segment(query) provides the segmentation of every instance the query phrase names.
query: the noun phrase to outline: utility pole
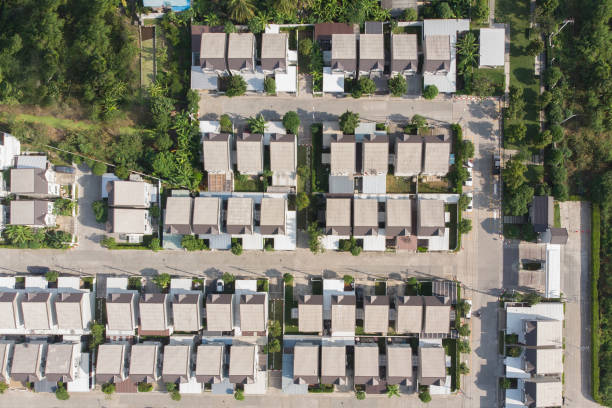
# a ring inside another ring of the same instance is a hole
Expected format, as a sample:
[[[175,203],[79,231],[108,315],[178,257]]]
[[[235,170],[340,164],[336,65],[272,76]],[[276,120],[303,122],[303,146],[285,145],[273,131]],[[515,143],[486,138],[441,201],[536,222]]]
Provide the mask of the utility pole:
[[[563,24],[555,33],[551,33],[549,37],[549,46],[552,47],[553,47],[552,42],[553,36],[554,36],[560,33],[561,31],[566,25],[571,23],[572,24],[574,23],[574,19],[566,19],[568,20],[564,20]]]

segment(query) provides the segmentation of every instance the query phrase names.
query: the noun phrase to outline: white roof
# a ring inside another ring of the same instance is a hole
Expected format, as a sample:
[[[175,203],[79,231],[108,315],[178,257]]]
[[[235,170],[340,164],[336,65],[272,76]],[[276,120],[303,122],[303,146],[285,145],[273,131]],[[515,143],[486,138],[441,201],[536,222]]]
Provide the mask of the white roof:
[[[276,91],[279,92],[295,93],[297,89],[297,66],[288,66],[286,69],[286,73],[276,73],[275,76],[276,87]]]
[[[344,73],[332,73],[331,67],[323,67],[323,92],[332,93],[344,93]]]
[[[547,244],[546,249],[546,278],[545,297],[550,298],[560,298],[560,252],[561,246],[557,244]]]
[[[509,334],[518,334],[520,343],[525,341],[523,320],[551,320],[564,320],[563,304],[558,302],[542,302],[530,307],[510,306],[506,307],[506,332]]]
[[[466,31],[470,29],[470,19],[430,19],[423,21],[423,36],[426,37],[429,35],[452,35],[456,36],[457,32]]]
[[[505,30],[502,28],[480,28],[480,66],[504,66],[505,42]]]
[[[205,120],[207,121],[200,121],[199,124],[199,129],[201,134],[212,133],[217,134],[221,133],[220,128],[220,122],[218,121],[211,121]]]

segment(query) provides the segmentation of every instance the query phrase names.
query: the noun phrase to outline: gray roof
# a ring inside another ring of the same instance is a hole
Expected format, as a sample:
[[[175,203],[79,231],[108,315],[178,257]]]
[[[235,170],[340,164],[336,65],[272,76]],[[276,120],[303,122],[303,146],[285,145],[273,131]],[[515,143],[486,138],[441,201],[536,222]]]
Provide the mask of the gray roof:
[[[419,347],[418,378],[420,385],[444,385],[446,377],[445,354],[444,348],[440,347]]]
[[[13,353],[10,376],[11,376],[11,380],[25,382],[36,382],[42,380],[42,369],[41,364],[44,345],[43,343],[18,343],[20,344],[15,344]]]
[[[444,208],[444,201],[440,200],[418,199],[418,213],[417,217],[418,221],[417,230],[417,235],[422,236],[427,236],[442,235],[445,227]]]
[[[552,196],[534,196],[530,209],[531,219],[535,232],[543,232],[554,225],[554,200]]]
[[[364,300],[364,332],[369,333],[381,333],[386,334],[389,327],[389,296],[366,296]]]
[[[412,201],[409,199],[396,199],[388,198],[386,201],[385,224],[385,233],[387,237],[400,236],[408,236],[412,234]]]
[[[425,307],[423,333],[440,334],[448,333],[450,329],[450,314],[451,308],[449,303],[443,303],[437,296],[424,296],[423,299]]]
[[[225,55],[227,38],[225,33],[202,33],[199,52],[200,52],[200,64],[204,69],[215,70],[225,70],[226,67],[225,62]]]
[[[364,25],[364,28],[365,34],[383,34],[383,22],[379,21],[366,21]]]
[[[73,355],[75,344],[71,343],[59,343],[57,344],[49,344],[47,349],[45,369],[45,379],[50,382],[56,382],[60,381],[65,382],[69,382],[74,380],[73,371]]]
[[[163,293],[145,293],[140,298],[139,308],[140,324],[139,331],[163,331],[168,329],[167,312],[166,304],[168,295]]]
[[[256,350],[254,345],[241,345],[235,344],[231,346],[230,353],[229,381],[234,384],[249,384],[254,382],[255,370],[255,354]]]
[[[107,183],[107,188],[109,189],[108,196],[108,205],[111,207],[135,207],[144,208],[148,205],[145,200],[146,190],[146,182],[141,182],[118,180],[114,180]]]
[[[277,69],[283,70],[286,68],[288,41],[288,33],[263,33],[262,36],[261,65],[263,70],[270,71]]]
[[[296,171],[296,152],[297,144],[295,135],[291,135],[273,134],[270,139],[270,169],[273,173],[282,172],[292,173]]]
[[[384,51],[384,37],[382,33],[378,34],[361,34],[359,37],[359,71],[383,70],[385,62]]]
[[[192,224],[194,234],[220,234],[220,217],[221,199],[218,197],[195,197],[193,205],[193,219]]]
[[[233,294],[208,294],[206,301],[206,311],[207,325],[206,329],[209,331],[233,331],[232,302]]]
[[[210,343],[208,344],[199,345],[197,349],[197,357],[195,374],[197,381],[201,383],[217,383],[221,382],[223,375],[223,369],[224,343]]]
[[[166,345],[163,350],[163,359],[162,380],[167,383],[177,383],[175,382],[185,383],[189,381],[191,371],[190,366],[191,348],[187,345]]]
[[[418,71],[418,49],[417,34],[391,34],[391,72]]]
[[[357,54],[356,35],[354,34],[332,34],[331,68],[352,72],[356,70],[356,60]]]
[[[47,156],[43,155],[19,155],[15,157],[15,167],[21,169],[25,168],[46,169],[48,164],[47,160]]]
[[[423,145],[422,136],[402,134],[396,136],[394,171],[394,175],[399,176],[411,176],[419,174],[422,169],[422,159]]]
[[[367,135],[364,139],[362,146],[363,153],[363,174],[385,174],[388,172],[389,160],[389,140],[387,135]]]
[[[166,203],[166,208],[164,212],[164,228],[165,232],[173,234],[179,234],[186,235],[191,233],[191,218],[193,201],[191,197],[181,197],[177,196],[175,197],[168,197]]]
[[[563,371],[563,348],[527,348],[525,352],[525,371],[533,374],[534,375],[538,375],[561,374]]]
[[[294,354],[293,377],[294,383],[299,384],[319,384],[319,348],[318,344],[315,344],[303,342],[297,342],[294,347]]]
[[[543,379],[536,381],[525,381],[524,387],[525,391],[525,403],[529,408],[544,407],[554,407],[563,405],[563,386],[562,381],[558,378],[552,378],[548,379]]]
[[[225,133],[219,134],[207,133],[202,137],[204,170],[208,172],[217,173],[224,173],[230,171],[230,145],[229,143],[230,135]]]
[[[441,70],[448,71],[450,68],[450,61],[451,57],[450,50],[450,35],[430,35],[425,37],[424,47],[425,57],[423,71],[428,72],[436,72]]]
[[[201,306],[200,299],[201,295],[197,293],[180,293],[174,295],[172,307],[173,315],[173,325],[175,331],[184,332],[190,332],[199,331],[201,327]]]
[[[21,308],[23,316],[24,325],[26,329],[52,329],[53,321],[51,307],[51,292],[25,292],[21,298]]]
[[[262,332],[266,330],[267,317],[266,312],[266,294],[244,294],[240,296],[240,328],[242,332]]]
[[[550,228],[550,232],[551,236],[550,241],[551,244],[559,244],[561,245],[566,244],[569,236],[566,228]]]
[[[136,234],[144,234],[146,231],[146,219],[148,215],[148,210],[135,208],[109,208],[108,221],[111,226],[111,232],[115,233]]]
[[[48,213],[49,204],[47,201],[35,200],[12,200],[10,203],[10,225],[46,226],[45,218]]]
[[[240,197],[230,197],[227,201],[227,213],[226,227],[228,234],[249,234],[253,233],[253,202],[252,198]]]
[[[19,313],[17,304],[17,300],[18,296],[17,292],[12,292],[0,291],[0,329],[12,329],[16,328],[19,323]]]
[[[326,235],[351,235],[351,199],[347,198],[328,198],[326,201]]]
[[[133,383],[142,382],[153,382],[157,380],[157,370],[158,348],[158,344],[143,344],[134,344],[131,349],[129,371],[129,378]]]
[[[112,293],[107,296],[106,301],[106,309],[107,325],[110,330],[125,330],[130,331],[135,329],[133,304],[135,293],[127,292],[122,293]]]
[[[85,308],[91,308],[89,304],[84,302],[84,293],[80,292],[63,292],[56,295],[55,300],[55,307],[58,327],[62,329],[85,329],[87,322],[83,322],[83,313]]]
[[[389,344],[387,347],[387,370],[386,374],[387,380],[387,384],[398,384],[410,386],[412,385],[413,372],[412,367],[412,347],[408,344]]]
[[[236,140],[237,169],[240,173],[251,174],[258,174],[263,172],[263,135],[257,134],[242,133]]]
[[[427,175],[434,175],[443,176],[448,173],[449,168],[451,145],[448,135],[448,129],[443,128],[439,128],[432,131],[437,134],[433,136],[428,136],[424,138],[424,150],[423,173]]]
[[[330,149],[331,151],[330,174],[333,175],[353,175],[356,170],[356,148],[355,137],[352,135],[333,135],[331,139]]]
[[[115,382],[123,381],[125,375],[124,371],[126,347],[126,344],[103,344],[98,347],[96,369],[96,379],[97,383]]]
[[[399,334],[417,334],[422,332],[423,322],[423,296],[398,296],[396,299],[396,332]]]
[[[326,384],[346,384],[346,346],[342,345],[322,345],[321,352],[321,383]]]
[[[276,234],[285,234],[286,228],[286,210],[287,206],[286,199],[282,198],[272,198],[266,197],[261,200],[260,225],[260,232],[265,235]]]
[[[354,332],[356,324],[356,299],[354,295],[332,295],[331,300],[331,328],[332,332]]]
[[[46,170],[34,168],[12,168],[10,174],[10,192],[17,194],[48,194],[48,183],[45,174]]]
[[[534,320],[525,322],[525,338],[527,346],[555,346],[560,347],[563,343],[562,322],[558,320]]]
[[[378,234],[378,201],[375,199],[353,199],[353,235],[357,236],[376,235]]]
[[[227,54],[228,66],[230,70],[254,70],[254,54],[255,38],[252,33],[229,33],[229,42]]]
[[[322,332],[323,328],[323,295],[300,295],[298,298],[298,328],[299,332],[307,333],[310,332]]]
[[[368,343],[366,344],[359,344],[354,346],[354,378],[355,384],[378,385],[380,381],[379,372],[379,357],[378,346],[373,343]]]

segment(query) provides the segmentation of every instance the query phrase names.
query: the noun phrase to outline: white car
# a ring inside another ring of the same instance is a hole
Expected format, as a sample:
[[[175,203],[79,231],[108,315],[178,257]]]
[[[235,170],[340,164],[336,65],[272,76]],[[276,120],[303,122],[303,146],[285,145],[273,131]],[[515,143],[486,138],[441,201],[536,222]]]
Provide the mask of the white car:
[[[464,185],[467,186],[471,186],[469,187],[473,186],[473,181],[472,177],[469,177],[465,182],[464,180]]]
[[[467,212],[472,212],[473,210],[473,193],[467,193],[466,195],[469,199],[469,201],[468,205],[466,209]]]
[[[224,283],[222,279],[218,279],[216,283],[216,289],[217,293],[222,293],[224,290]]]

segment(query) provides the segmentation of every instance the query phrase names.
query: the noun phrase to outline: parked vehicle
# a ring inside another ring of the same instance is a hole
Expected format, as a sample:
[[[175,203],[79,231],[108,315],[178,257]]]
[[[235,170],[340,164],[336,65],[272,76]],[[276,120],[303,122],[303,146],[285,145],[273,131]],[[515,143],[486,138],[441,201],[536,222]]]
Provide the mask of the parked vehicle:
[[[464,166],[468,168],[473,168],[474,166],[474,164],[473,159],[470,159],[464,163]]]
[[[496,154],[494,154],[493,157],[493,174],[495,175],[499,175],[501,171],[501,162],[500,155]]]
[[[467,212],[472,212],[473,210],[473,193],[466,193],[467,197],[469,197],[469,201],[468,205],[466,209]]]
[[[73,174],[75,173],[75,169],[73,167],[65,166],[55,166],[54,168],[56,172],[69,174]]]
[[[218,279],[216,283],[216,289],[217,293],[222,293],[224,290],[224,283],[222,279]]]

